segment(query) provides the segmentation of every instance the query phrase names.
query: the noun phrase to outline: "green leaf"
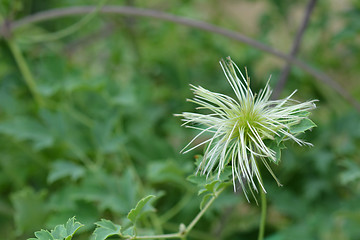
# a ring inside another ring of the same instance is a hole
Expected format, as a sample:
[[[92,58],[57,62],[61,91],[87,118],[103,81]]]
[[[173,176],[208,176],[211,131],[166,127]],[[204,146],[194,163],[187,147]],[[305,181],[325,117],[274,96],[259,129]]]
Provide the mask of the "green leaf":
[[[269,148],[275,151],[276,155],[276,159],[275,164],[278,164],[281,160],[281,150],[286,148],[284,144],[282,142],[278,143],[275,141],[271,141],[266,144]]]
[[[36,238],[32,238],[28,240],[31,240],[35,239],[40,240],[71,240],[76,231],[84,225],[78,222],[75,222],[75,217],[71,217],[67,222],[65,226],[63,225],[58,225],[50,232],[46,230],[43,230],[35,232],[35,234]]]
[[[232,168],[230,166],[226,166],[222,172],[220,174],[219,179],[218,177],[219,181],[224,182],[232,179],[230,179],[232,175]]]
[[[75,181],[83,176],[85,172],[85,169],[81,166],[75,163],[69,161],[63,160],[58,160],[54,162],[53,161],[51,168],[51,170],[49,174],[47,179],[48,183],[52,183],[58,180],[66,177],[70,177],[73,181]]]
[[[151,199],[155,197],[154,195],[150,195],[143,198],[137,203],[136,207],[131,210],[127,216],[127,217],[131,222],[135,223],[140,214],[141,213],[142,213],[144,206],[145,208],[146,203],[150,201]]]
[[[36,120],[32,118],[26,117],[16,117],[18,118],[7,120],[9,121],[4,121],[0,123],[0,133],[6,134],[14,138],[19,141],[30,140],[33,144],[35,150],[40,150],[50,146],[54,143],[54,138],[45,127]]]
[[[275,138],[275,143],[276,141],[277,145],[281,145],[279,144],[282,143],[284,138],[285,138],[285,135],[282,133],[277,133],[280,135],[277,135],[273,138]]]
[[[11,196],[11,200],[14,207],[14,217],[16,230],[18,234],[21,234],[28,231],[33,231],[39,226],[43,225],[47,216],[47,213],[45,201],[46,192],[42,191],[40,192],[36,192],[30,188],[25,188],[15,193]]]
[[[94,232],[93,235],[95,237],[94,240],[103,240],[111,236],[117,235],[122,236],[121,231],[121,226],[113,223],[112,221],[104,219],[101,219],[101,221],[94,223],[98,226],[97,227]]]
[[[163,161],[165,160],[150,163],[147,172],[147,179],[153,183],[174,183],[179,185],[183,185],[187,183],[185,182],[184,184],[184,174],[186,170],[186,165],[185,167],[183,163],[181,163],[182,165],[174,160],[170,159],[167,160]]]
[[[214,193],[219,186],[219,183],[224,183],[230,180],[230,176],[232,175],[231,168],[232,167],[226,166],[222,172],[221,172],[219,178],[217,174],[207,177],[206,175],[202,175],[198,174],[197,175],[193,174],[188,177],[187,180],[199,186],[200,188],[198,195],[199,195],[208,191]]]
[[[212,193],[207,193],[209,194],[204,195],[200,204],[200,209],[202,210],[204,206],[205,206],[208,201],[213,195]]]
[[[53,240],[55,239],[50,232],[49,232],[45,230],[43,230],[35,232],[35,233],[36,238],[34,239],[41,240]]]
[[[133,208],[137,204],[136,194],[138,190],[138,183],[130,169],[126,170],[121,176],[107,173],[104,169],[98,168],[94,168],[85,174],[76,190],[71,193],[73,199],[81,200],[95,203],[101,211],[109,210],[115,213],[122,214],[127,214],[131,208]]]
[[[297,124],[290,127],[290,131],[293,135],[294,134],[305,132],[305,131],[317,126],[314,122],[307,118],[304,118]]]
[[[205,185],[205,189],[210,192],[214,193],[216,188],[215,186],[219,183],[219,180],[215,180],[210,183]]]
[[[202,186],[206,184],[207,183],[207,179],[205,175],[195,174],[193,174],[189,176],[188,175],[187,180],[199,186]]]
[[[350,183],[360,180],[360,166],[354,161],[346,159],[341,165],[346,168],[345,169],[341,174],[340,177],[340,181],[343,185],[347,185]]]
[[[225,182],[221,182],[218,184],[217,185],[215,190],[217,191],[222,188],[226,187],[233,184],[232,183],[231,181],[227,181]]]
[[[300,112],[299,112],[293,115],[301,117],[306,117],[310,115],[312,113],[308,111],[302,111]]]
[[[52,232],[51,231],[53,237],[56,239],[64,239],[65,236],[66,238],[66,230],[64,225],[57,225]]]
[[[65,240],[70,240],[77,230],[83,226],[85,226],[79,222],[75,222],[75,217],[71,217],[67,222],[65,226],[66,236],[65,235]]]
[[[130,227],[126,229],[123,233],[123,237],[129,238],[134,236],[136,235],[135,226],[130,226]]]

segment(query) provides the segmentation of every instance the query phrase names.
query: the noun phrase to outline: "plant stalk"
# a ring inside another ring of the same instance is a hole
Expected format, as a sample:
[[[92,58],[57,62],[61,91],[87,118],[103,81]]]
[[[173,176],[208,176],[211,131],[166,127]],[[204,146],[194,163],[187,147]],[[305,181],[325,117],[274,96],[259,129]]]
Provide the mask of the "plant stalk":
[[[186,240],[186,238],[189,233],[200,219],[209,208],[215,200],[221,193],[226,187],[224,187],[215,192],[211,199],[210,199],[204,207],[191,222],[186,228],[186,229],[177,233],[167,234],[160,235],[146,236],[137,236],[130,239],[158,239],[173,238],[177,238],[182,240]]]
[[[262,240],[264,239],[265,225],[266,221],[267,207],[266,194],[262,188],[260,188],[261,202],[261,217],[259,231],[258,240]]]
[[[185,231],[186,234],[191,231],[191,230],[203,215],[212,204],[215,200],[221,193],[225,188],[226,187],[224,187],[219,190],[220,191],[215,192],[211,199],[208,202],[205,206],[198,214],[193,220],[187,227]]]

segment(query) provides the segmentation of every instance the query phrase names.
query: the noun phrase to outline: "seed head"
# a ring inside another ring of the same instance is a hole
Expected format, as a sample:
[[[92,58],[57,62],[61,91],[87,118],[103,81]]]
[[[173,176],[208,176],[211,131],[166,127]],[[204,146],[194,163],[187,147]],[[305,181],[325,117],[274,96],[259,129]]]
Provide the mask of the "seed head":
[[[234,190],[236,192],[236,179],[240,184],[247,198],[246,189],[247,187],[254,196],[253,190],[258,191],[257,183],[266,192],[261,179],[258,164],[262,163],[272,175],[279,185],[280,184],[270,167],[269,162],[278,163],[277,152],[270,145],[278,148],[283,141],[291,139],[300,145],[312,145],[296,137],[297,134],[315,126],[307,117],[309,111],[315,108],[314,100],[301,103],[290,98],[297,92],[295,91],[286,98],[279,100],[270,100],[271,92],[268,81],[264,88],[258,94],[254,94],[250,88],[250,78],[246,74],[246,78],[231,59],[227,57],[227,61],[221,60],[220,64],[228,82],[235,93],[235,98],[219,93],[213,92],[199,86],[191,85],[191,89],[194,93],[194,98],[189,101],[199,105],[198,110],[209,110],[206,114],[186,112],[177,115],[183,118],[183,125],[200,131],[182,151],[185,153],[206,144],[204,155],[197,172],[208,175],[215,172],[219,175],[227,165],[231,165]],[[191,147],[195,140],[207,133],[211,133],[210,137],[196,145]],[[304,121],[306,126],[298,126]]]

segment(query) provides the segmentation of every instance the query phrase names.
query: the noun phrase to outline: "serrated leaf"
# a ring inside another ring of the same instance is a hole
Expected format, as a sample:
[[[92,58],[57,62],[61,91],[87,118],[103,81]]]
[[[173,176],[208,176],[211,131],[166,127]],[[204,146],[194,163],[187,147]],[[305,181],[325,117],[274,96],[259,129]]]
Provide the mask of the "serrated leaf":
[[[95,223],[97,226],[93,234],[94,236],[94,240],[103,240],[111,236],[117,235],[122,236],[121,231],[121,226],[113,223],[112,221],[104,219],[101,219],[101,221]]]
[[[127,238],[128,238],[132,237],[136,235],[135,232],[135,226],[132,226],[128,228],[123,232],[123,236]]]
[[[31,238],[27,240],[71,240],[76,231],[84,225],[78,222],[75,222],[75,217],[71,217],[67,222],[65,226],[63,225],[58,225],[52,230],[50,232],[46,230],[43,230],[35,232],[35,234],[36,238]]]
[[[209,192],[214,193],[215,189],[215,185],[219,183],[219,180],[216,179],[214,180],[213,181],[208,183],[209,184],[206,184],[199,190],[198,195],[200,195],[206,192]]]
[[[189,176],[188,175],[187,180],[199,186],[202,186],[206,184],[207,180],[205,175],[195,174],[197,175],[193,174]]]
[[[219,180],[216,180],[210,183],[205,185],[205,189],[210,192],[214,192],[215,190],[215,185],[219,183]]]
[[[199,186],[200,188],[198,195],[208,191],[213,192],[218,188],[214,186],[218,186],[218,184],[223,182],[227,182],[232,174],[230,166],[226,166],[219,176],[217,174],[212,176],[207,177],[206,175],[197,175],[193,174],[187,177],[187,180]]]
[[[75,217],[71,217],[67,222],[65,226],[66,236],[65,235],[65,240],[70,240],[77,230],[83,226],[85,226],[79,222],[75,222]]]
[[[50,232],[49,232],[45,230],[43,230],[35,232],[36,240],[53,240],[55,239]]]
[[[208,177],[208,178],[204,175],[191,175],[186,179],[189,181],[198,185],[199,188],[198,195],[200,195],[208,191],[213,193],[218,187],[219,183],[224,183],[228,181],[232,173],[231,172],[231,167],[225,167],[225,169],[221,172],[219,178],[217,175]]]
[[[294,134],[305,132],[305,131],[317,126],[314,122],[307,118],[304,118],[297,124],[290,127],[290,131],[293,135]]]
[[[280,135],[277,135],[274,137],[275,141],[277,144],[277,145],[281,145],[279,144],[282,143],[283,139],[284,141],[285,135],[282,133],[277,133]]]
[[[218,191],[218,190],[227,186],[232,185],[232,182],[230,181],[226,181],[228,182],[220,182],[216,187],[216,191]]]
[[[286,148],[284,144],[281,142],[282,143],[277,143],[273,141],[271,141],[267,146],[271,149],[275,151],[276,155],[274,156],[276,157],[275,164],[278,164],[281,160],[281,150],[285,148]]]
[[[135,223],[136,221],[146,204],[148,202],[153,198],[155,197],[154,195],[150,195],[143,198],[137,203],[136,207],[131,210],[127,216],[127,217],[131,222]]]
[[[51,231],[52,236],[56,239],[63,239],[67,236],[65,227],[63,226],[65,225],[58,225],[53,229],[55,230]]]

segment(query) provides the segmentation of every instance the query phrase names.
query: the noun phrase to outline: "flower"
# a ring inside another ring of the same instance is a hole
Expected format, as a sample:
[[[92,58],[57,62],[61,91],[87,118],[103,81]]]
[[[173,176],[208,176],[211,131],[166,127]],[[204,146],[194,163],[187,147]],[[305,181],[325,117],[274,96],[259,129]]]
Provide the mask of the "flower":
[[[236,98],[210,91],[200,86],[191,86],[195,97],[187,100],[199,105],[198,110],[208,110],[208,114],[186,112],[176,115],[183,117],[183,125],[200,131],[181,152],[186,153],[202,145],[207,144],[202,160],[198,167],[198,172],[208,175],[217,170],[218,177],[227,165],[231,165],[234,190],[236,192],[236,179],[240,184],[247,198],[245,186],[247,185],[254,197],[253,189],[258,192],[256,180],[265,193],[258,166],[259,162],[263,163],[279,185],[280,184],[270,167],[269,162],[278,163],[276,151],[279,147],[281,142],[290,139],[301,145],[312,145],[300,139],[295,135],[316,125],[307,119],[308,111],[315,108],[314,100],[301,103],[290,98],[297,92],[295,91],[286,98],[279,100],[269,100],[272,92],[269,86],[269,80],[264,88],[258,94],[254,94],[250,88],[250,78],[246,75],[246,79],[234,62],[228,56],[227,61],[221,60],[220,64],[228,82],[235,93]],[[198,137],[210,132],[211,137],[190,148]],[[291,131],[301,123],[308,123],[303,126],[297,127],[297,131]],[[275,149],[269,147],[271,142]]]

